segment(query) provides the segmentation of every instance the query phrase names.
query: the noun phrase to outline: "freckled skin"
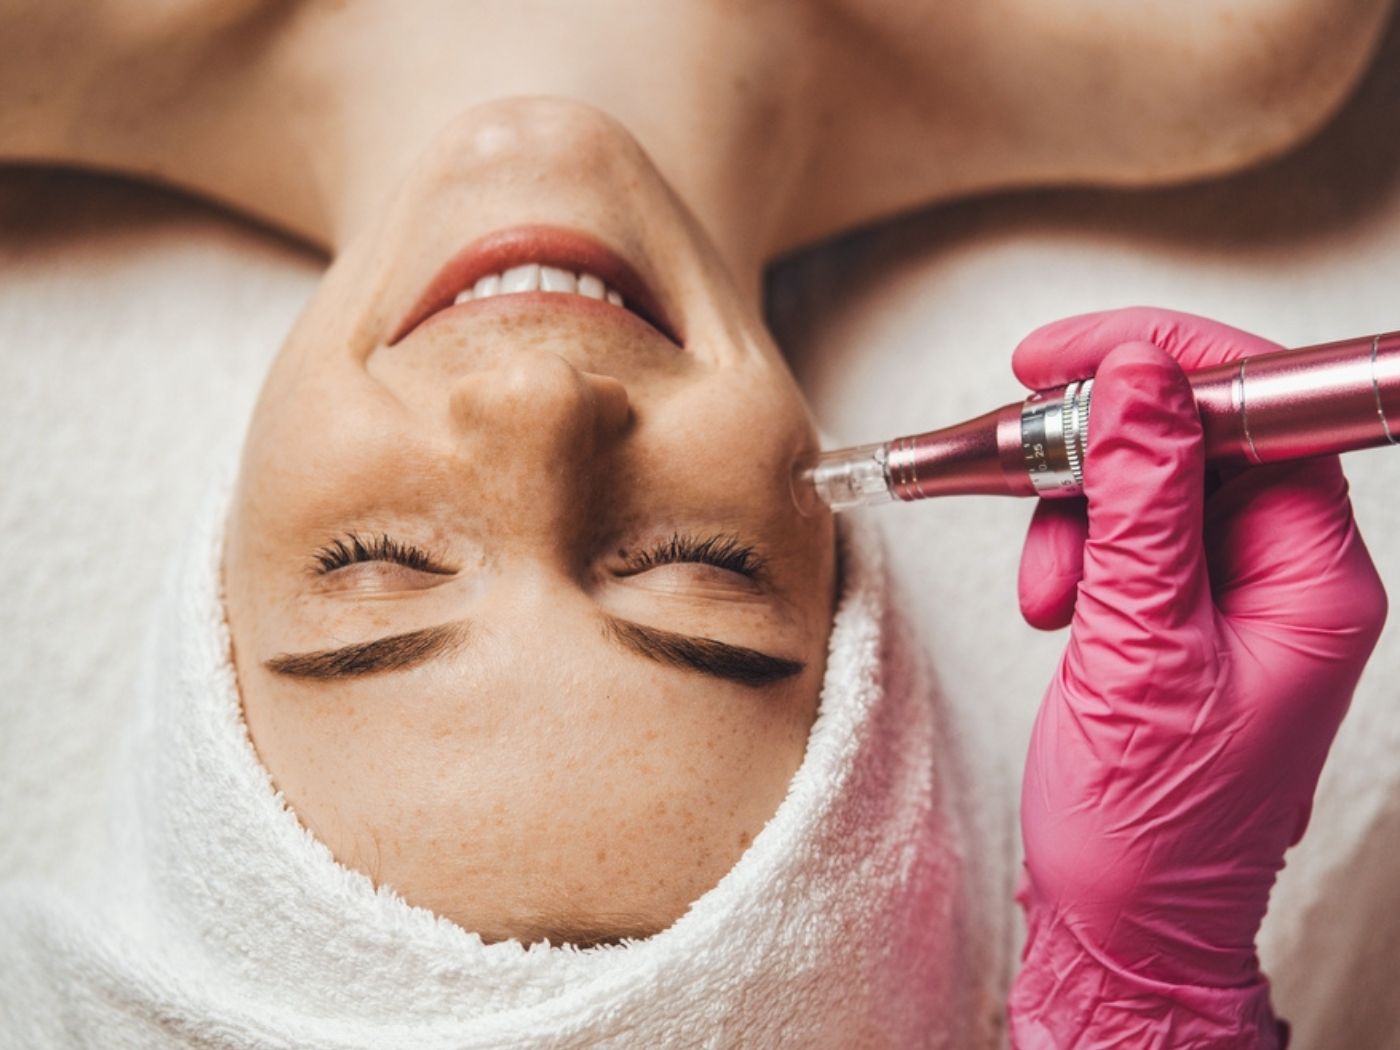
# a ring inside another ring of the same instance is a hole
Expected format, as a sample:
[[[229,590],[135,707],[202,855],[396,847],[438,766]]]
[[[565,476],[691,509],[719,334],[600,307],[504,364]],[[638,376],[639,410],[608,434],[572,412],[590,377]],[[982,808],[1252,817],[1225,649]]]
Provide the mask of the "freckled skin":
[[[532,102],[491,105],[455,121],[433,145],[378,224],[344,253],[294,329],[271,372],[250,428],[225,553],[227,604],[245,713],[256,748],[293,807],[341,860],[489,939],[548,937],[551,918],[634,936],[665,928],[729,870],[781,801],[803,754],[823,669],[835,584],[832,520],[798,515],[785,485],[794,455],[816,445],[805,407],[760,321],[748,311],[697,228],[628,133],[601,113],[574,104]],[[439,324],[388,348],[365,312],[393,315],[375,296],[408,303],[448,254],[505,222],[543,219],[592,232],[639,262],[685,328],[685,350],[571,314],[486,316]],[[270,654],[342,644],[458,619],[470,621],[468,648],[408,671],[333,684],[286,680],[261,665]],[[600,612],[803,661],[800,676],[758,690],[657,664],[612,645],[597,625]],[[402,567],[352,566],[361,578],[346,594],[314,589],[303,567],[329,531],[372,523],[464,567],[454,576],[405,590]],[[738,534],[760,546],[772,588],[760,601],[751,581],[715,567],[672,565],[621,578],[609,560],[675,529]],[[594,394],[621,383],[630,418],[605,424]],[[597,180],[590,191],[577,180],[578,157],[595,158]],[[509,173],[525,164],[534,173],[526,195]],[[629,210],[616,209],[616,185],[629,186]]]

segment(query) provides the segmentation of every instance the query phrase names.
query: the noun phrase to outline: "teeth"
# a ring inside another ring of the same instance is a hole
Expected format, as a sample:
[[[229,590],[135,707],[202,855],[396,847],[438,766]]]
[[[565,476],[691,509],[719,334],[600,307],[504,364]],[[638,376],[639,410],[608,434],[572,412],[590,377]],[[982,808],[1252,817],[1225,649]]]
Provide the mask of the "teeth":
[[[486,275],[479,278],[473,287],[462,291],[454,298],[454,305],[506,294],[538,291],[574,294],[626,308],[619,292],[607,287],[601,279],[590,273],[574,273],[561,268],[536,264],[528,264],[508,269],[504,273]]]
[[[539,264],[528,264],[507,270],[502,276],[500,292],[504,294],[534,291],[539,289],[541,268]]]
[[[540,287],[543,291],[574,293],[577,289],[577,278],[572,272],[547,266],[540,269]]]

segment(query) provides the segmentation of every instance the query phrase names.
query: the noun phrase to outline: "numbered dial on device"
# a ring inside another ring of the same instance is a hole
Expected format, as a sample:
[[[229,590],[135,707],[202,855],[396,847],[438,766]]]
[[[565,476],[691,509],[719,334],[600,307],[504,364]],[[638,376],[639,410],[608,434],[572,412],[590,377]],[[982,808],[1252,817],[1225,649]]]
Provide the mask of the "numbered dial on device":
[[[1033,395],[1024,402],[1021,417],[1022,452],[1027,471],[1038,494],[1044,497],[1067,497],[1082,494],[1083,470],[1093,378],[1072,382],[1059,390],[1045,391]]]

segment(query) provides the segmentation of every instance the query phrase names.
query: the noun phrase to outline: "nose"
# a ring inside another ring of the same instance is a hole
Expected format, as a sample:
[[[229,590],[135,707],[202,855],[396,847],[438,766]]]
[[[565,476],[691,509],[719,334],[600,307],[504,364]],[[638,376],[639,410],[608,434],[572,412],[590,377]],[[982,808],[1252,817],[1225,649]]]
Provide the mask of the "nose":
[[[455,433],[471,448],[470,459],[477,470],[490,471],[490,481],[476,487],[481,499],[489,498],[514,516],[518,526],[527,519],[552,529],[561,515],[577,516],[592,481],[594,461],[626,432],[633,416],[626,387],[616,378],[580,370],[555,352],[521,349],[497,367],[469,373],[457,380],[450,394],[450,413]]]

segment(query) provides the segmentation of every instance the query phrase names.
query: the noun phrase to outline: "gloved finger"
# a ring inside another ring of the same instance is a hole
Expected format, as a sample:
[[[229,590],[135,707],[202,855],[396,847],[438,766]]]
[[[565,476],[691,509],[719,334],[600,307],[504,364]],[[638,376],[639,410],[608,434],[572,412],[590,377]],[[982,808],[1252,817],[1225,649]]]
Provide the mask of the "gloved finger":
[[[1220,611],[1237,624],[1254,622],[1275,631],[1287,629],[1304,633],[1313,652],[1348,659],[1371,652],[1387,610],[1384,588],[1355,523],[1340,459],[1331,456],[1252,467],[1235,475],[1210,497],[1205,507],[1205,544],[1215,600]]]
[[[1082,499],[1042,499],[1037,502],[1022,550],[1018,579],[1018,598],[1023,617],[1031,627],[1047,631],[1063,628],[1071,622],[1078,587],[1083,571],[1083,551],[1088,532],[1087,505]]]
[[[1135,307],[1074,316],[1045,325],[1026,336],[1013,352],[1012,367],[1019,380],[1030,389],[1041,390],[1093,375],[1104,357],[1117,346],[1131,342],[1147,342],[1165,351],[1189,372],[1246,357],[1279,351],[1281,346],[1244,331],[1193,315],[1148,307]]]
[[[1071,624],[1079,584],[1083,574],[1083,548],[1088,535],[1087,505],[1083,499],[1038,499],[1023,546],[1018,575],[1018,598],[1023,617],[1030,626],[1045,631],[1059,630]],[[1221,484],[1221,470],[1207,470],[1205,484],[1206,501]]]
[[[1215,652],[1211,600],[1203,543],[1204,464],[1202,430],[1186,376],[1170,355],[1147,343],[1129,343],[1109,352],[1098,369],[1083,469],[1088,521],[1083,574],[1075,606],[1064,668],[1081,696],[1096,696],[1110,701],[1145,695],[1191,695]]]

